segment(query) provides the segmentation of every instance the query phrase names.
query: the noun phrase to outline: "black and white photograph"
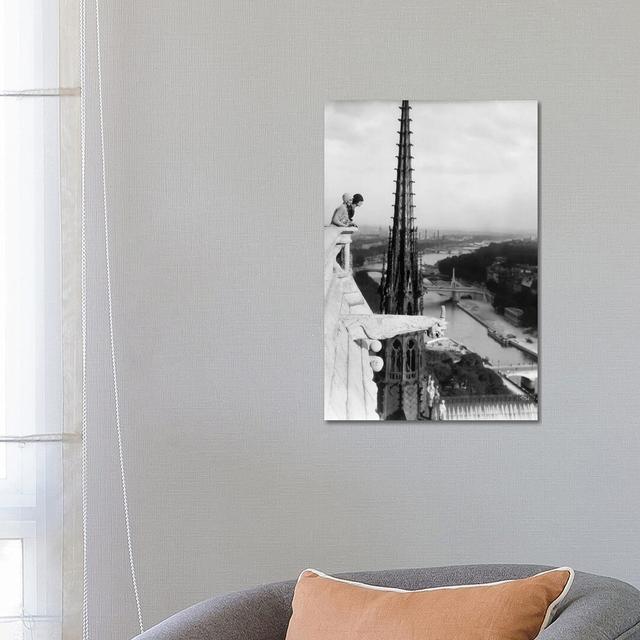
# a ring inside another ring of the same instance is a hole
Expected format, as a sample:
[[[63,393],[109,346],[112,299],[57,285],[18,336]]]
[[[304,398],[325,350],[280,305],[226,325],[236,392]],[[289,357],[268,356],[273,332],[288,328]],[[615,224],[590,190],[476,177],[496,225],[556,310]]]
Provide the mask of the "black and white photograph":
[[[538,163],[538,101],[435,102],[404,100],[375,102],[351,101],[329,102],[325,108],[324,273],[324,407],[326,420],[441,421],[538,421],[539,330]]]

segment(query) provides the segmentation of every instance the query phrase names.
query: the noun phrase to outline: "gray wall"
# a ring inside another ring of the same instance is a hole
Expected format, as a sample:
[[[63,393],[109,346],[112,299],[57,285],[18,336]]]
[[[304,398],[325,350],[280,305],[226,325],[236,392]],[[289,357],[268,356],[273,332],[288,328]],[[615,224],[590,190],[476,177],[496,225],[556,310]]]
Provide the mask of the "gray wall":
[[[637,370],[640,127],[639,114],[640,11],[636,2],[326,1],[234,1],[114,0],[102,3],[107,161],[111,211],[115,318],[134,542],[144,614],[148,624],[211,594],[294,576],[307,565],[331,571],[461,563],[508,562],[564,564],[640,583],[640,515],[640,442]],[[331,424],[322,422],[322,286],[323,106],[326,99],[401,99],[421,100],[538,99],[541,105],[542,319],[542,420],[540,424]],[[99,219],[92,217],[90,271],[91,459],[91,614],[94,638],[125,638],[136,631],[122,526],[116,451],[112,426]],[[94,95],[91,101],[90,149],[96,146]],[[91,203],[99,203],[97,175],[92,176]]]

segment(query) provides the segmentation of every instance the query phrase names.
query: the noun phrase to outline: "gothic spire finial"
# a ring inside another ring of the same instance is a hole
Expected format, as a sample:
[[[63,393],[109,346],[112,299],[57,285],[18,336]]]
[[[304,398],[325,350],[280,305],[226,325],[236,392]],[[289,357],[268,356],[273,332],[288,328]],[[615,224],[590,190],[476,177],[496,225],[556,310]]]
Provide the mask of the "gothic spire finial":
[[[403,100],[400,106],[400,123],[396,173],[393,225],[389,239],[381,307],[384,314],[416,315],[420,313],[422,293],[422,280],[420,276],[417,252],[416,230],[413,213],[413,191],[411,143],[410,114],[409,100]]]

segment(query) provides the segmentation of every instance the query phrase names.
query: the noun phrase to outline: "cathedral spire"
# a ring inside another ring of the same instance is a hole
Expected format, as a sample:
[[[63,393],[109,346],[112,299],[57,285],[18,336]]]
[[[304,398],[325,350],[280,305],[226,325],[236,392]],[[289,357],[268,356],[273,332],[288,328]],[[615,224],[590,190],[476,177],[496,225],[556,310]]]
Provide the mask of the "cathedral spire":
[[[422,278],[419,269],[417,251],[417,231],[414,223],[413,182],[410,106],[408,100],[403,100],[400,107],[401,111],[396,176],[396,184],[393,223],[388,244],[386,267],[384,275],[381,305],[382,312],[387,314],[418,315],[422,313]]]

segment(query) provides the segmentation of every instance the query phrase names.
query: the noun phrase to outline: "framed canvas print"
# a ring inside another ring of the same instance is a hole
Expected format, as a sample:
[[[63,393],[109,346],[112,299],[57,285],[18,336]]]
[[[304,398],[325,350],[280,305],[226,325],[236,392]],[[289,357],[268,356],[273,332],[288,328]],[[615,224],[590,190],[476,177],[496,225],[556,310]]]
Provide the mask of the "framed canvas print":
[[[488,421],[534,421],[538,419],[538,105],[537,101],[427,102],[400,100],[393,102],[330,102],[325,107],[324,305],[325,420]]]

